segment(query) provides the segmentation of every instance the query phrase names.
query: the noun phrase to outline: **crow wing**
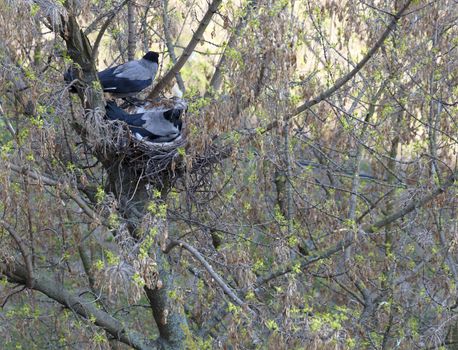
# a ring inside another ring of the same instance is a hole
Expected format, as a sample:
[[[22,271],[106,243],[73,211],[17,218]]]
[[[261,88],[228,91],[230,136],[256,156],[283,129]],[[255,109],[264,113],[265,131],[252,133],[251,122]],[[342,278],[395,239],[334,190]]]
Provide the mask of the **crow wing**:
[[[115,66],[114,75],[118,78],[125,78],[133,80],[143,80],[152,78],[152,72],[150,68],[151,65],[146,65],[141,63],[137,60],[133,60],[135,61],[130,61],[116,67]],[[153,64],[156,66],[157,68],[157,64]]]
[[[153,63],[154,69],[152,70],[138,61],[130,61],[126,63],[115,67],[106,69],[98,73],[98,76],[101,82],[104,91],[120,94],[127,94],[139,92],[151,85],[153,79],[158,65]]]

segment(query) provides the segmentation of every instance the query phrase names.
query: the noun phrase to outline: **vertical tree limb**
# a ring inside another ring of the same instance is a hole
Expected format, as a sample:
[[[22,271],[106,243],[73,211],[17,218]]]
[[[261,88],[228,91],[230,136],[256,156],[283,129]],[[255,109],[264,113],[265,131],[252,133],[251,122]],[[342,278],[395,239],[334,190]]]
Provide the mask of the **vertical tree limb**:
[[[170,25],[168,13],[168,0],[163,0],[163,26],[164,34],[166,41],[166,45],[171,59],[173,64],[176,64],[177,60],[174,47],[172,38],[170,32]],[[175,76],[178,86],[183,94],[185,91],[185,87],[184,82],[180,73],[181,72],[176,72]]]
[[[159,276],[163,284],[161,287],[149,288],[145,287],[145,291],[153,312],[153,315],[159,331],[161,341],[166,349],[184,349],[185,331],[187,324],[186,320],[183,314],[177,311],[178,306],[169,295],[169,292],[171,288],[171,274],[164,268],[168,263],[166,261],[167,257],[158,249],[155,257],[159,267]]]
[[[356,137],[356,147],[354,159],[352,166],[352,182],[350,199],[348,205],[349,209],[347,218],[354,226],[356,223],[356,214],[357,204],[360,182],[360,171],[363,152],[363,144],[367,137],[367,130],[369,123],[375,112],[375,107],[383,92],[387,84],[384,81],[371,100],[369,109],[365,117],[361,130]],[[345,251],[345,262],[348,262],[351,256],[351,245]],[[350,236],[354,234],[352,231],[347,234],[347,239],[350,239]]]
[[[128,60],[130,61],[135,59],[136,43],[136,32],[135,11],[135,7],[134,0],[130,0],[128,3],[128,49],[127,47]]]
[[[257,4],[257,0],[249,0],[246,6],[246,13],[239,21],[230,37],[224,50],[215,68],[215,70],[210,81],[209,86],[205,94],[206,97],[208,97],[219,90],[221,86],[222,82],[222,78],[223,68],[226,63],[228,50],[234,47],[236,40],[240,35],[242,31],[245,27],[247,23],[247,21]]]
[[[216,13],[219,6],[222,2],[222,0],[213,0],[189,43],[176,63],[156,85],[148,96],[148,99],[152,99],[156,97],[170,82],[173,78],[181,69],[187,61],[197,45],[202,38],[205,31],[210,22],[212,17]]]

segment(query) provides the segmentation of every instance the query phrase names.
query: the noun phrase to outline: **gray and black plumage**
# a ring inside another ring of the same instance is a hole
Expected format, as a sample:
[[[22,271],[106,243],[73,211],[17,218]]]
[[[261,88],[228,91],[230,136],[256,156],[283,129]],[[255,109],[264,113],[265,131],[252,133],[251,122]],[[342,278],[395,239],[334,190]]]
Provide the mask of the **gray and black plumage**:
[[[158,53],[150,51],[144,55],[141,59],[130,61],[114,67],[106,69],[98,73],[98,77],[102,86],[104,92],[109,92],[115,97],[120,98],[134,96],[152,84],[158,69],[158,61],[159,57]],[[64,75],[65,82],[70,82],[74,80],[74,73],[70,68]],[[71,88],[70,92],[76,92],[76,89]]]
[[[117,106],[115,102],[109,101],[106,106],[106,114],[109,119],[114,120],[120,120],[126,122],[130,130],[137,138],[152,142],[161,142],[159,143],[175,141],[181,134],[182,123],[181,117],[184,110],[175,108],[163,111],[153,110],[135,114],[129,114]]]

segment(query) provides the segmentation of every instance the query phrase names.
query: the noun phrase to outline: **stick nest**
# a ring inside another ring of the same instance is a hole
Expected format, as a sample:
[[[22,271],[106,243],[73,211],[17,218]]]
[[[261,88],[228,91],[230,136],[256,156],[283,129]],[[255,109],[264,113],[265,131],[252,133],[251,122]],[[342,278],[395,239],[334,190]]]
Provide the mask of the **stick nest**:
[[[122,161],[123,165],[128,167],[140,175],[140,177],[154,183],[163,182],[166,177],[169,181],[178,175],[179,170],[183,168],[183,161],[184,147],[187,145],[185,131],[185,120],[182,119],[183,124],[180,136],[171,142],[166,142],[158,143],[137,139],[130,131],[126,123],[122,121],[111,121],[103,117],[103,121],[96,117],[92,124],[96,126],[97,131],[94,130],[96,134],[103,135],[103,151],[113,155]],[[182,117],[184,119],[187,105],[184,100],[176,98],[170,99],[162,99],[154,102],[148,101],[143,101],[140,105],[124,108],[129,114],[141,113],[152,110],[163,111],[174,108],[183,110]]]

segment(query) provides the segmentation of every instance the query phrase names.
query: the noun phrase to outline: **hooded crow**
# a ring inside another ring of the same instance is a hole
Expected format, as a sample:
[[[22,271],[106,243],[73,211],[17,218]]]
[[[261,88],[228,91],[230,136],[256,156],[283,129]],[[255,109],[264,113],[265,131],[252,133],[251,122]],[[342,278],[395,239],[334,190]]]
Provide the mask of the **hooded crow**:
[[[139,60],[133,60],[118,66],[106,69],[98,73],[98,76],[103,88],[103,91],[112,93],[116,97],[126,97],[135,95],[152,84],[158,68],[158,53],[150,51]]]
[[[115,97],[120,98],[134,96],[152,84],[158,68],[158,61],[159,57],[158,53],[150,51],[144,55],[142,59],[130,61],[114,67],[106,69],[98,73],[98,77],[101,83],[104,92],[110,92]],[[70,82],[75,79],[73,72],[70,68],[64,75],[65,81]],[[77,92],[73,87],[69,90],[72,92]]]
[[[182,122],[180,118],[184,110],[175,108],[163,111],[153,110],[142,113],[134,114],[129,114],[117,106],[115,102],[109,101],[106,106],[106,114],[109,119],[114,120],[120,120],[126,122],[130,130],[137,139],[146,139],[146,141],[163,143],[164,142],[171,142],[181,135]]]

